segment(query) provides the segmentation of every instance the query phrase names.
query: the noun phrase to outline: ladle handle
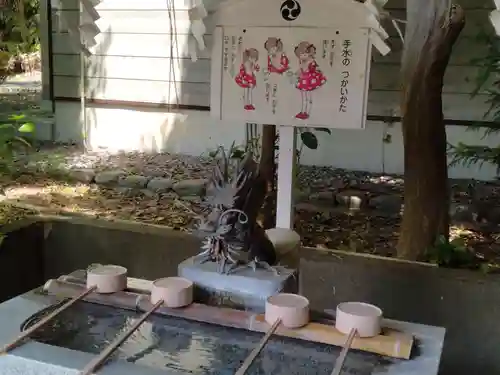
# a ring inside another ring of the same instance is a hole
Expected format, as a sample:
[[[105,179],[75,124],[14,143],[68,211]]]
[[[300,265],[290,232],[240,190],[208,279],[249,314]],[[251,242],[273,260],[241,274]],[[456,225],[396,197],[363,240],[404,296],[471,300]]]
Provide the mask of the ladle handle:
[[[14,340],[0,349],[0,354],[4,354],[16,347],[21,341],[30,336],[36,331],[42,327],[62,312],[70,307],[75,303],[80,300],[84,298],[91,293],[96,290],[96,287],[92,287],[87,289],[83,292],[77,296],[71,299],[67,302],[24,331],[23,333]]]
[[[335,363],[335,365],[331,375],[340,375],[346,358],[348,352],[351,346],[355,336],[357,332],[356,329],[352,329],[350,332],[341,352]]]
[[[246,358],[240,368],[236,371],[235,375],[244,375],[255,359],[260,353],[272,335],[274,333],[281,323],[281,319],[277,319],[274,323],[266,333],[259,343]]]
[[[91,375],[100,365],[106,361],[109,356],[113,354],[114,351],[118,349],[119,346],[131,336],[148,317],[165,302],[161,300],[155,304],[145,313],[131,326],[129,330],[125,331],[119,336],[96,357],[92,361],[88,363],[85,367],[80,373],[80,375]]]

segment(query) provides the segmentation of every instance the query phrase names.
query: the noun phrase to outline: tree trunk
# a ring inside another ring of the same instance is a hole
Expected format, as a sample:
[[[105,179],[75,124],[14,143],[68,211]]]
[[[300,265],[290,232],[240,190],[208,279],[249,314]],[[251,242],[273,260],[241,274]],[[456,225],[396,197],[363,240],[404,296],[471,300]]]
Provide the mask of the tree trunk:
[[[432,27],[428,31],[428,37],[423,40],[417,59],[407,64],[413,65],[411,71],[407,71],[404,78],[402,112],[403,116],[404,170],[404,211],[397,251],[398,257],[411,260],[421,260],[428,249],[434,245],[439,237],[443,236],[448,240],[449,232],[449,198],[446,131],[443,119],[442,104],[442,89],[444,76],[454,44],[465,24],[464,11],[459,7],[453,7],[450,15],[437,14],[436,22],[431,22]],[[425,8],[426,4],[419,3],[420,9]],[[403,63],[403,74],[405,68]]]
[[[262,226],[266,229],[275,227],[276,196],[275,181],[275,174],[276,170],[275,155],[276,127],[275,125],[263,125],[261,145],[261,156],[259,168],[260,174],[265,177],[267,187],[266,196],[262,210]]]

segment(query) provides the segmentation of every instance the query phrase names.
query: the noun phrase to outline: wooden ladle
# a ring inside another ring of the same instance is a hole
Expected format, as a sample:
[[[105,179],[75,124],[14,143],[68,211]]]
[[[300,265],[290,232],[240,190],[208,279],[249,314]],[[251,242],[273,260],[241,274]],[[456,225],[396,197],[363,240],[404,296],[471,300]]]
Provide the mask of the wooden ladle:
[[[295,294],[282,293],[269,297],[266,302],[265,311],[265,320],[271,326],[259,343],[246,358],[239,369],[236,371],[235,375],[243,375],[246,373],[253,362],[260,353],[267,343],[272,335],[281,324],[288,328],[298,328],[304,326],[309,323],[309,301],[305,297]]]
[[[123,267],[115,265],[99,265],[87,270],[87,279],[86,281],[87,289],[75,297],[71,299],[23,332],[15,339],[0,349],[0,354],[4,354],[18,346],[23,340],[29,337],[36,331],[77,302],[81,300],[91,293],[94,292],[105,294],[118,292],[124,290],[127,286],[127,269]]]
[[[179,277],[168,277],[155,280],[152,285],[150,301],[153,306],[146,312],[127,330],[120,335],[104,349],[101,353],[85,366],[79,375],[90,375],[99,367],[132,335],[149,316],[161,306],[164,305],[170,308],[178,308],[190,305],[193,301],[193,283],[189,280]]]
[[[356,336],[363,337],[373,337],[379,335],[381,331],[382,310],[376,306],[361,302],[346,302],[338,305],[336,312],[336,321],[335,326],[337,330],[344,334],[348,335],[346,341],[340,354],[335,363],[332,375],[340,375],[346,358],[353,341]]]

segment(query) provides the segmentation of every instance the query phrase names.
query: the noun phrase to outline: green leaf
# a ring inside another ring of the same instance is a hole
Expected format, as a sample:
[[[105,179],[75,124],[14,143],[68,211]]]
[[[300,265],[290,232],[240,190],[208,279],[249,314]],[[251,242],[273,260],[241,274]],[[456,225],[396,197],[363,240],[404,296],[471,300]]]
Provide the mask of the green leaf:
[[[315,128],[316,131],[324,132],[330,135],[331,135],[331,129],[327,128]]]
[[[23,119],[26,118],[26,115],[22,114],[14,114],[9,116],[9,120],[18,121]]]
[[[31,133],[35,132],[35,124],[32,122],[27,122],[23,124],[18,128],[19,133],[20,132],[23,133]]]
[[[318,148],[318,140],[314,133],[308,131],[306,132],[302,132],[301,135],[301,139],[303,143],[306,147],[310,149],[315,150]]]

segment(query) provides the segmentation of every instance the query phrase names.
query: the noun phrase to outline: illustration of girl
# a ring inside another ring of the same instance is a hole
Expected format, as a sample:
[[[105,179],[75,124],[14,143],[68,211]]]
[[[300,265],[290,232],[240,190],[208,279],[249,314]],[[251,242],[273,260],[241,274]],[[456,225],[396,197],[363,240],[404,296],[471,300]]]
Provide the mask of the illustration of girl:
[[[278,38],[274,37],[269,37],[265,43],[264,47],[268,52],[268,69],[269,73],[273,73],[282,74],[289,69],[289,59],[283,51],[283,45],[282,41]]]
[[[308,119],[310,115],[312,104],[312,92],[326,83],[327,79],[319,68],[315,60],[316,48],[314,45],[306,41],[303,41],[297,45],[294,52],[299,61],[299,68],[296,74],[297,77],[296,88],[301,91],[302,105],[301,110],[295,117],[299,119]]]
[[[253,103],[252,96],[252,92],[256,85],[256,79],[255,72],[258,72],[260,69],[259,65],[257,64],[259,53],[256,49],[252,48],[247,49],[243,52],[242,61],[239,72],[236,76],[235,79],[236,84],[244,89],[243,94],[244,110],[255,110]]]

